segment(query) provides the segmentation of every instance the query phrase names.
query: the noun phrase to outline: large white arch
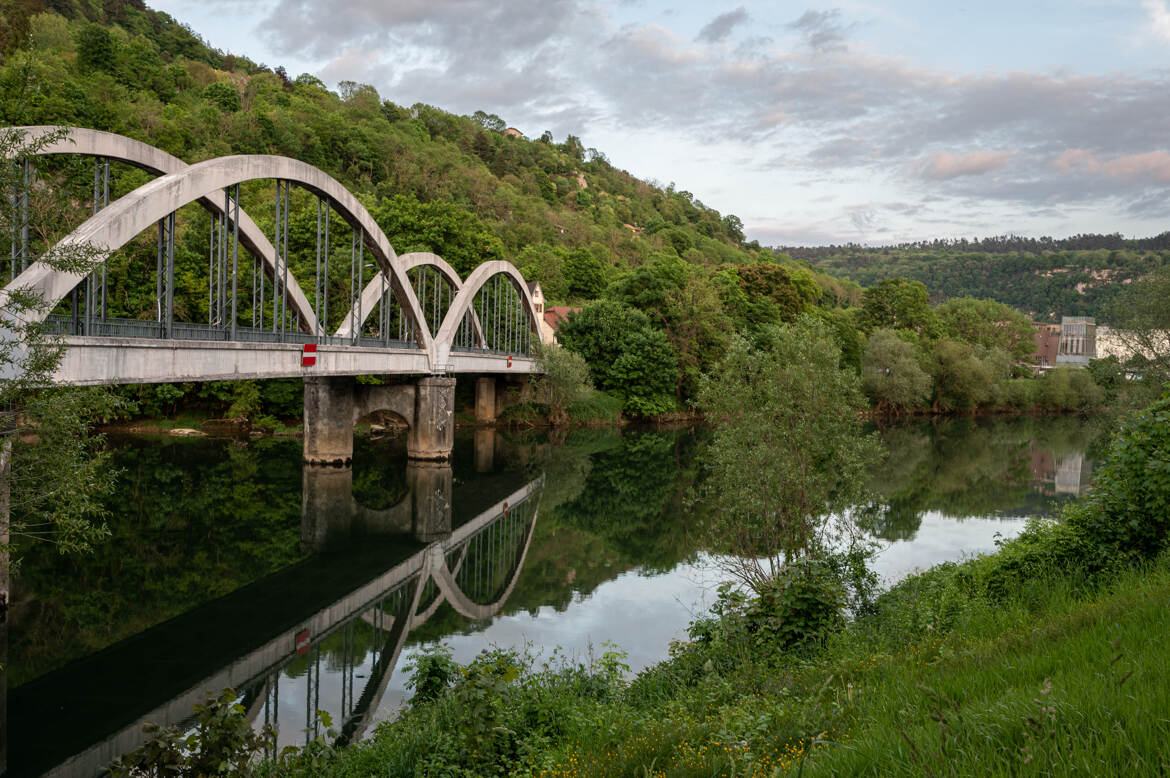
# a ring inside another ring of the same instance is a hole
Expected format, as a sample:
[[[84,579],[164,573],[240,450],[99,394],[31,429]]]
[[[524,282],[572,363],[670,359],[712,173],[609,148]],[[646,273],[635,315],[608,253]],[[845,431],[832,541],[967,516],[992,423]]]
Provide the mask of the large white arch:
[[[344,319],[335,335],[343,337],[351,337],[354,331],[364,325],[382,295],[382,275],[371,278],[358,301]],[[456,294],[462,289],[463,283],[455,269],[440,256],[430,252],[412,252],[398,256],[399,265],[405,273],[417,267],[426,266],[435,268],[453,288]],[[477,314],[473,307],[471,319],[475,337],[480,344],[484,343],[482,327]],[[357,321],[360,310],[362,321]]]
[[[438,364],[448,364],[455,335],[469,307],[473,308],[473,303],[475,296],[489,279],[497,275],[503,275],[508,278],[521,297],[528,324],[535,338],[539,340],[539,321],[531,295],[524,278],[509,261],[495,260],[480,264],[469,276],[451,304],[439,330],[434,337],[436,348]]]
[[[388,271],[392,289],[401,308],[414,318],[418,336],[432,366],[437,364],[433,337],[428,328],[416,296],[398,262],[393,248],[372,217],[354,196],[333,178],[313,166],[289,158],[266,155],[240,155],[219,158],[192,165],[178,172],[159,177],[119,199],[89,219],[60,242],[59,246],[81,245],[96,246],[108,255],[173,211],[236,184],[255,180],[278,179],[294,182],[321,196],[328,197],[344,220],[364,235],[364,243],[384,271]],[[86,275],[55,270],[45,263],[35,262],[9,284],[9,288],[25,288],[37,293],[51,308],[66,296]],[[9,294],[7,289],[0,291],[0,305]],[[33,317],[40,320],[46,313],[37,313]]]
[[[75,155],[102,157],[123,162],[155,175],[166,175],[180,172],[189,167],[187,163],[162,150],[131,138],[107,132],[88,129],[39,125],[14,127],[10,129],[24,134],[25,139],[32,141],[65,129],[68,134],[49,143],[36,151],[36,155]],[[263,232],[241,208],[238,217],[240,242],[248,251],[261,260],[261,264],[269,278],[281,277],[283,265],[278,263],[274,246]],[[316,314],[296,279],[289,275],[288,302],[302,331],[312,333],[318,332]],[[224,210],[222,197],[207,196],[197,200],[202,206],[215,215],[222,215]]]

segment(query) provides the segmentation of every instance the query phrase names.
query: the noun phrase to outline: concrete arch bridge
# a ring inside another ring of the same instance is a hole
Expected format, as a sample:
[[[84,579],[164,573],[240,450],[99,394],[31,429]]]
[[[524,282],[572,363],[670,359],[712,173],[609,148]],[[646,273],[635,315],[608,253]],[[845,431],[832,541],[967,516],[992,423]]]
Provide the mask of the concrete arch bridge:
[[[477,404],[483,418],[494,416],[496,376],[526,376],[536,369],[532,351],[540,336],[539,319],[524,277],[509,262],[491,261],[479,265],[464,280],[443,258],[431,253],[398,254],[369,212],[351,192],[323,171],[294,159],[268,155],[229,155],[189,165],[159,149],[124,136],[87,129],[32,126],[0,129],[16,135],[27,150],[17,190],[5,194],[10,250],[8,267],[0,263],[0,315],[11,340],[21,324],[42,322],[48,331],[62,336],[66,349],[54,380],[75,385],[203,381],[289,377],[306,379],[305,457],[312,462],[346,462],[352,454],[352,424],[317,417],[353,407],[357,375],[397,375],[417,378],[378,394],[377,402],[403,416],[410,428],[409,454],[412,458],[440,459],[450,455],[455,375],[479,375]],[[29,194],[37,184],[32,157],[79,155],[94,159],[92,215],[62,238],[52,251],[65,253],[82,246],[98,250],[98,261],[88,273],[66,272],[33,257],[29,237]],[[177,212],[198,205],[210,215],[206,241],[205,304],[198,314],[175,311]],[[149,230],[157,232],[153,262],[134,270],[153,274],[155,300],[142,319],[110,317],[110,295],[121,283],[108,260]],[[253,201],[262,181],[274,183],[272,227],[263,230],[241,207],[241,186]],[[110,202],[111,162],[132,166],[155,177]],[[316,210],[316,242],[301,234],[290,242],[289,216],[314,206]],[[44,310],[15,312],[16,291],[31,292],[45,303]]]

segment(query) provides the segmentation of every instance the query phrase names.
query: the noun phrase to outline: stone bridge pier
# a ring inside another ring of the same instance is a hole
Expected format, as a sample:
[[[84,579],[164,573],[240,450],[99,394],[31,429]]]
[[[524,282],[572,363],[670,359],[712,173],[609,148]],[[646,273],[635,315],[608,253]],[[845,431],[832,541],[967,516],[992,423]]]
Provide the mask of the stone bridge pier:
[[[450,458],[454,443],[454,400],[455,378],[436,376],[421,377],[408,384],[385,386],[359,385],[354,377],[336,377],[304,378],[304,435],[303,454],[306,462],[316,464],[347,465],[353,460],[353,429],[356,421],[375,411],[390,411],[408,424],[407,451],[409,459],[440,461]]]

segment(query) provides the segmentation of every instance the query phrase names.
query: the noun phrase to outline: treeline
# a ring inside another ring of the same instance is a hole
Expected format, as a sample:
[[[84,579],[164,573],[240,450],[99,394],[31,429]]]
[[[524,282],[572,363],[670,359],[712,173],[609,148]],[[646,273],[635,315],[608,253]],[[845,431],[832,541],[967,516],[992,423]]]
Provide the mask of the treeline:
[[[1011,305],[1038,320],[1058,322],[1061,316],[1094,316],[1100,319],[1125,286],[1170,262],[1170,246],[1165,245],[1168,233],[1148,240],[1122,240],[1117,236],[1079,236],[1062,241],[1005,238],[969,243],[962,241],[939,241],[880,248],[855,246],[785,249],[788,254],[812,263],[819,270],[870,286],[884,279],[902,277],[923,282],[930,290],[934,302],[956,297],[992,298]]]
[[[1126,238],[1119,233],[1105,234],[1080,234],[1065,238],[1042,237],[1034,238],[1010,234],[972,239],[963,238],[926,240],[906,242],[887,247],[868,247],[854,243],[807,247],[803,246],[785,247],[781,249],[795,258],[812,261],[847,254],[860,254],[893,251],[935,251],[1001,253],[1101,250],[1116,250],[1155,251],[1170,250],[1170,231],[1148,238]]]
[[[1088,370],[1063,368],[1033,377],[1034,329],[1028,317],[1001,302],[963,297],[932,306],[924,284],[904,278],[882,281],[854,298],[822,285],[805,269],[772,263],[710,269],[685,265],[676,259],[659,258],[610,284],[603,297],[570,317],[557,334],[563,346],[584,358],[596,388],[618,397],[627,416],[658,416],[693,408],[701,376],[711,373],[738,336],[757,344],[772,338],[771,327],[787,326],[828,332],[840,354],[840,367],[860,375],[863,389],[879,414],[1089,410],[1115,401],[1127,386],[1121,366],[1114,360],[1095,360]]]

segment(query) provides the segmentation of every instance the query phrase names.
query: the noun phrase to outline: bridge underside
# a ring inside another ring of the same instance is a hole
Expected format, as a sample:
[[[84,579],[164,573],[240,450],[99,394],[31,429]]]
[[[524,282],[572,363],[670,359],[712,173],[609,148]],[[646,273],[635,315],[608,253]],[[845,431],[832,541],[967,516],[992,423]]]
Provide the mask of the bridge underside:
[[[58,382],[74,385],[119,384],[365,375],[421,375],[434,374],[426,353],[420,349],[399,349],[376,347],[318,345],[314,366],[302,366],[302,346],[298,344],[160,340],[71,336],[63,339],[66,346],[63,359],[55,378]],[[526,375],[536,370],[532,358],[478,350],[474,352],[451,351],[446,367],[447,373],[511,374]]]

